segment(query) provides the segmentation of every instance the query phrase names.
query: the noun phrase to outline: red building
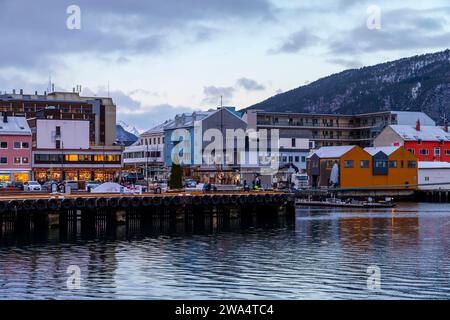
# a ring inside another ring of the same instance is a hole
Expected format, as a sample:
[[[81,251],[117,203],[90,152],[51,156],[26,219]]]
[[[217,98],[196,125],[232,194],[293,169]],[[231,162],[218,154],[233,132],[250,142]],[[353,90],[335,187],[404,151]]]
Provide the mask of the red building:
[[[450,134],[447,129],[445,130],[437,126],[421,126],[419,120],[414,128],[414,126],[401,125],[393,125],[386,127],[374,141],[374,147],[391,146],[403,146],[409,151],[416,155],[419,161],[433,161],[450,162]]]

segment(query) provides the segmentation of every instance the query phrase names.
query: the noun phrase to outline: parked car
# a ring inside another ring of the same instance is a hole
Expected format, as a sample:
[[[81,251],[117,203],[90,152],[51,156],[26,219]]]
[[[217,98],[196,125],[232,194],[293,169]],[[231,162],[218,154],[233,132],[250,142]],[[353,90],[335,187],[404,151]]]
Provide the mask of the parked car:
[[[86,191],[89,192],[94,189],[102,183],[95,181],[87,181],[86,184]]]
[[[19,181],[15,181],[9,186],[19,190],[23,191],[24,189],[24,183]]]
[[[56,181],[47,181],[43,184],[42,185],[42,190],[45,191],[51,192],[52,190],[52,185],[55,184],[57,185],[55,186],[58,186],[58,182]]]
[[[124,181],[129,183],[133,183],[133,184],[140,180],[144,180],[145,178],[143,174],[141,173],[129,173],[123,176]]]
[[[24,191],[42,191],[42,186],[36,181],[28,181],[23,184],[24,186]]]
[[[195,180],[191,179],[186,179],[184,182],[184,186],[187,188],[193,188],[197,187],[197,182]]]

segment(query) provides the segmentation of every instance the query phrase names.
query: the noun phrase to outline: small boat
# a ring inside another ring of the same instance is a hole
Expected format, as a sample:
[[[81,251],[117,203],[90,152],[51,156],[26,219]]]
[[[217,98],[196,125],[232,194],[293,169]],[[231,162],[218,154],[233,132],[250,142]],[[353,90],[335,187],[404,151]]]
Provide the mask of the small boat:
[[[359,208],[390,208],[395,207],[395,203],[388,201],[379,202],[365,201],[360,201],[352,199],[351,201],[342,201],[341,199],[332,198],[322,201],[317,201],[306,199],[297,199],[296,205],[303,206],[312,206],[335,207]]]

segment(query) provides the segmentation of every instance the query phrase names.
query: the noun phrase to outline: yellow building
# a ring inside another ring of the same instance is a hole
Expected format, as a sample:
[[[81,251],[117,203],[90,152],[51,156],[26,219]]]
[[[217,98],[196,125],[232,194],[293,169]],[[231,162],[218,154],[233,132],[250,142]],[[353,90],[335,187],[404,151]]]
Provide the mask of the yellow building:
[[[337,146],[335,147],[323,147],[308,157],[307,166],[308,173],[312,187],[318,187],[361,188],[370,188],[377,187],[381,189],[415,189],[415,186],[408,187],[408,185],[416,185],[418,175],[417,160],[415,156],[401,147],[368,148],[364,149],[358,146]]]

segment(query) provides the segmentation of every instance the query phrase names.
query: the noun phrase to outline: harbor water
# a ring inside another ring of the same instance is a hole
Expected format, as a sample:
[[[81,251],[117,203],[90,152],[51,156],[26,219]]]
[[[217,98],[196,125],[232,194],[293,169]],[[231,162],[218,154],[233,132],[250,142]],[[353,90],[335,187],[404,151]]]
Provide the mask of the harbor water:
[[[0,241],[0,299],[450,299],[450,207],[444,204],[404,203],[393,209],[297,208],[295,217],[262,218],[257,216],[229,220],[216,216],[182,221],[158,219],[144,225],[137,221],[131,221],[126,225],[111,227],[98,225],[94,230],[63,234],[60,229],[52,229],[45,232],[9,230],[3,223]],[[71,265],[79,269],[79,285],[76,289],[67,284]],[[377,282],[368,281],[376,269]]]

